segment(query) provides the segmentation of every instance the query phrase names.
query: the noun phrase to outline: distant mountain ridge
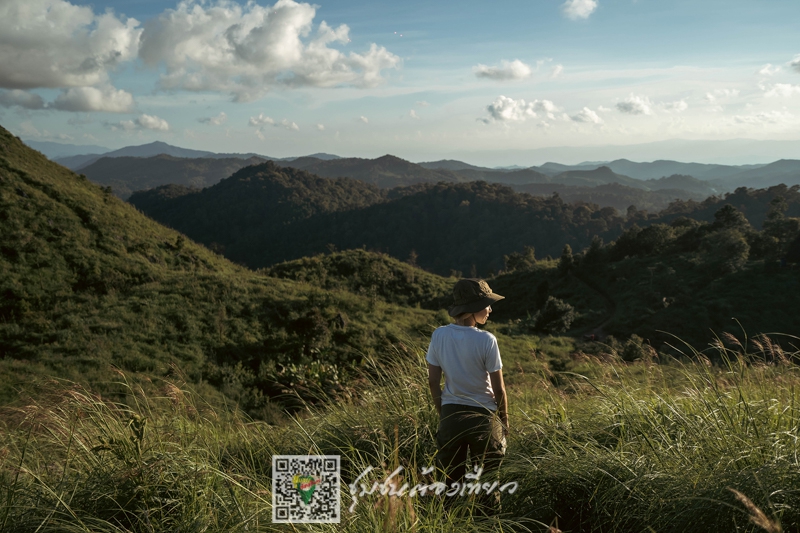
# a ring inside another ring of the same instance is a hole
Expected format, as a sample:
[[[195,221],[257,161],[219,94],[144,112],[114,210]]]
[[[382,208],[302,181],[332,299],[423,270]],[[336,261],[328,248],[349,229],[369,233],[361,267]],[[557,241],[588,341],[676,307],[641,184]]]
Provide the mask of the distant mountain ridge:
[[[163,185],[171,184],[197,188],[204,188],[215,184],[244,167],[262,163],[268,160],[259,157],[241,158],[184,158],[163,154],[151,157],[102,157],[79,170],[92,181],[99,184],[112,187],[113,194],[127,200],[134,191],[147,190]]]
[[[79,145],[53,142],[47,141],[23,140],[24,144],[42,153],[49,159],[53,160],[57,158],[63,158],[90,153],[97,154],[102,154],[113,150],[106,147],[95,145]]]

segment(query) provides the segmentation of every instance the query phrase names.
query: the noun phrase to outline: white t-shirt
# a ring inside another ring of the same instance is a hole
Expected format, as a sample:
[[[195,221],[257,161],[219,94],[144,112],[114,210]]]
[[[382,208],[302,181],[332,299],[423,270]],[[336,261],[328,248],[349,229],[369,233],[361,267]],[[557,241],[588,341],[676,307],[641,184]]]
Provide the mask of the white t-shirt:
[[[442,395],[442,405],[451,404],[477,406],[483,406],[495,412],[497,406],[489,375],[501,369],[502,365],[497,340],[493,334],[476,328],[452,324],[435,329],[425,358],[428,363],[442,368],[445,378],[445,385]]]

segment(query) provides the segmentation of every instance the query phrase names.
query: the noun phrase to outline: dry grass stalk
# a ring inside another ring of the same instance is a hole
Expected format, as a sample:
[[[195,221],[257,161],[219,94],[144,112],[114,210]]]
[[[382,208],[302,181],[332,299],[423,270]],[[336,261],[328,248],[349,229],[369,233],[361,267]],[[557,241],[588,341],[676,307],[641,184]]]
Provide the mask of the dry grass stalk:
[[[762,510],[755,505],[747,496],[735,489],[729,487],[729,489],[746,508],[750,515],[750,520],[756,525],[769,533],[782,533],[782,527],[778,521],[769,519]]]

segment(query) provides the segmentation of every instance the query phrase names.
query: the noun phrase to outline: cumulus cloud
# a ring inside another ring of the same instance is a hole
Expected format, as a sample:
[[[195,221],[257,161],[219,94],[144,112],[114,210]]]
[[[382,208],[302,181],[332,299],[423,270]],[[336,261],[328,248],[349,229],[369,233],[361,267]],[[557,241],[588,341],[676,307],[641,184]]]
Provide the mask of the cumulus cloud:
[[[287,119],[283,119],[279,123],[270,117],[261,113],[257,116],[249,118],[249,126],[256,127],[257,129],[257,134],[263,141],[263,137],[261,134],[261,129],[265,126],[282,127],[291,130],[298,131],[299,127],[296,123],[292,122]]]
[[[324,131],[325,129],[325,128],[324,124],[319,123],[321,124],[316,124],[316,129],[319,131]]]
[[[616,104],[617,110],[625,114],[638,115],[652,115],[652,104],[648,98],[634,95],[635,94],[630,94],[625,100]]]
[[[145,114],[144,114],[133,120],[127,120],[108,125],[114,130],[121,129],[127,131],[141,130],[145,129],[157,131],[169,131],[169,125],[167,121],[159,117]]]
[[[275,123],[274,119],[261,113],[255,117],[251,117],[249,120],[249,126],[260,127],[266,125],[274,125]]]
[[[499,81],[518,80],[525,79],[531,76],[532,70],[530,66],[517,59],[510,62],[502,59],[500,66],[490,66],[479,64],[472,69],[477,78],[486,78]]]
[[[419,117],[416,112],[416,111],[412,109],[409,113],[410,118],[415,119],[419,119]]]
[[[326,87],[345,85],[372,87],[383,81],[382,70],[399,67],[400,58],[373,43],[365,53],[344,53],[330,45],[349,43],[349,29],[345,24],[334,28],[323,21],[312,32],[316,6],[291,0],[278,0],[274,6],[266,7],[250,2],[243,6],[227,0],[205,3],[184,0],[174,9],[169,9],[145,25],[141,40],[140,56],[147,66],[163,65],[166,71],[159,82],[162,88],[195,91],[218,91],[230,93],[235,101],[249,101],[259,98],[273,86],[303,86]]]
[[[220,112],[220,114],[214,117],[207,117],[199,118],[198,122],[215,126],[219,126],[227,121],[227,116],[225,112]]]
[[[567,0],[562,6],[562,10],[567,17],[574,20],[579,19],[586,19],[595,11],[598,5],[598,0]]]
[[[793,60],[789,62],[789,67],[798,72],[800,72],[800,54],[798,54]]]
[[[768,63],[758,71],[758,74],[765,76],[773,76],[781,70],[781,67],[777,66],[773,66],[773,65]]]
[[[587,123],[602,124],[603,121],[596,112],[585,106],[582,110],[575,115],[570,117],[575,122]]]
[[[550,76],[551,78],[555,78],[559,77],[562,73],[564,69],[563,65],[558,64],[560,65],[555,65],[552,70]]]
[[[536,113],[534,109],[535,102],[527,102],[523,99],[517,100],[501,95],[491,104],[486,107],[491,119],[500,122],[511,122],[524,121],[530,118],[536,118]],[[484,119],[484,122],[488,123],[489,119]]]
[[[426,101],[417,101],[416,104],[417,106],[422,107],[428,107],[430,104]]]
[[[66,111],[83,112],[102,111],[106,112],[123,113],[130,112],[134,106],[134,100],[131,94],[123,90],[118,90],[110,86],[98,87],[78,87],[65,90],[58,96],[52,106],[57,109]]]
[[[7,91],[0,91],[0,106],[5,107],[18,107],[31,110],[42,109],[45,107],[45,102],[40,96],[29,92],[17,89]]]
[[[785,84],[779,83],[770,87],[763,95],[769,98],[774,97],[790,97],[796,94],[800,94],[800,85]]]
[[[535,100],[527,103],[524,99],[515,100],[512,98],[501,95],[491,104],[485,108],[489,114],[489,118],[478,119],[487,124],[492,121],[503,122],[521,122],[538,116],[537,113],[541,113],[548,118],[552,120],[557,119],[555,114],[559,108],[552,102],[548,100]]]
[[[64,0],[3,0],[0,4],[0,87],[15,89],[85,87],[107,83],[108,72],[122,63],[136,59],[141,31],[138,20],[119,18],[109,11],[96,16],[90,7],[74,5]]]
[[[365,116],[360,116],[359,120],[364,123],[369,123],[369,119]]]
[[[668,112],[680,113],[688,109],[688,103],[684,100],[679,100],[672,102],[665,102],[661,104],[661,108]]]

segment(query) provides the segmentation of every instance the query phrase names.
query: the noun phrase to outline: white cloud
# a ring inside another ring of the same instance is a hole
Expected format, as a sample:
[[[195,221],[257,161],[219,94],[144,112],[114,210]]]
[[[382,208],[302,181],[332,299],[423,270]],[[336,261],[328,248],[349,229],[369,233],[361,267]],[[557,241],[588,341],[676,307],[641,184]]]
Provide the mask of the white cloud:
[[[5,107],[19,107],[33,110],[45,108],[45,103],[41,96],[25,91],[17,89],[7,91],[0,91],[0,106]]]
[[[84,87],[106,83],[108,79],[108,72],[124,62],[136,59],[141,31],[138,20],[119,18],[109,11],[97,16],[90,7],[74,5],[64,0],[2,0],[0,4],[0,86],[14,89]]]
[[[660,104],[661,108],[668,112],[680,113],[688,109],[688,103],[684,100],[679,100],[672,102],[664,102]]]
[[[144,129],[156,130],[161,131],[169,131],[169,125],[167,121],[156,116],[146,115],[148,114],[143,114],[135,120],[136,125]]]
[[[800,94],[800,85],[785,84],[780,83],[773,85],[770,89],[765,92],[764,96],[769,98],[774,97],[790,97],[796,94]]]
[[[527,103],[524,99],[516,100],[501,95],[491,104],[486,107],[490,117],[477,120],[488,124],[492,121],[503,122],[522,122],[536,117],[541,113],[548,119],[553,120],[557,120],[556,112],[560,110],[552,101],[546,100],[535,100]]]
[[[292,122],[287,119],[283,119],[280,123],[275,125],[294,131],[299,131],[299,127],[296,123]]]
[[[751,115],[742,116],[738,115],[733,117],[734,121],[740,124],[754,125],[773,124],[784,124],[794,122],[794,116],[790,113],[783,111],[770,111],[768,112],[763,112]]]
[[[611,110],[613,109],[600,105],[602,106],[598,106],[598,111],[605,113],[613,111]]]
[[[410,118],[415,119],[419,119],[419,117],[416,112],[416,111],[412,109],[409,113]]]
[[[227,121],[227,116],[225,112],[220,112],[220,114],[214,117],[205,117],[198,119],[198,122],[208,124],[215,126],[219,126]]]
[[[267,116],[261,113],[256,117],[251,117],[249,120],[249,126],[260,127],[266,125],[274,125],[275,121],[271,117]]]
[[[417,106],[422,107],[428,107],[430,104],[426,101],[417,101],[416,104]]]
[[[798,72],[800,72],[800,54],[798,54],[793,60],[789,62],[789,67],[793,69]]]
[[[599,124],[603,123],[603,121],[598,114],[587,107],[585,107],[579,112],[570,118],[574,121],[584,123],[590,123]]]
[[[122,121],[118,123],[108,124],[113,130],[121,129],[127,131],[141,130],[146,129],[158,131],[169,131],[169,125],[167,121],[159,117],[145,114],[143,114],[135,119]]]
[[[567,17],[574,20],[579,19],[586,19],[595,11],[598,5],[598,0],[567,0],[562,6],[562,10]]]
[[[502,59],[500,66],[490,66],[479,64],[472,69],[477,78],[486,78],[501,81],[526,79],[532,75],[532,68],[518,59],[510,62]]]
[[[720,99],[728,99],[733,98],[739,95],[740,91],[737,89],[729,89],[717,89],[712,92],[706,93],[705,98],[708,102],[714,104]]]
[[[369,119],[365,116],[360,116],[359,120],[364,123],[369,123]]]
[[[52,106],[60,110],[78,112],[91,112],[96,111],[120,113],[130,112],[134,106],[134,100],[131,94],[123,90],[118,90],[111,86],[104,86],[100,88],[94,87],[77,87],[64,90],[56,99]]]
[[[344,53],[330,46],[335,43],[344,44],[349,43],[349,29],[345,24],[332,29],[324,21],[312,32],[316,6],[291,0],[278,0],[274,6],[266,7],[250,2],[243,6],[229,0],[199,3],[183,0],[176,8],[167,10],[146,24],[141,39],[140,57],[149,66],[163,65],[166,71],[159,82],[162,88],[195,91],[217,91],[230,93],[236,101],[253,101],[275,86],[301,86],[330,87],[344,85],[371,87],[383,82],[382,70],[400,66],[400,58],[373,43],[365,53]]]
[[[550,76],[552,78],[556,78],[560,76],[563,72],[564,68],[563,65],[558,64],[560,65],[555,65],[552,70]]]
[[[556,118],[555,114],[559,109],[552,101],[546,100],[535,100],[533,104],[534,111],[538,113],[544,113],[548,119],[555,120]]]
[[[778,73],[782,68],[778,66],[774,66],[768,63],[758,71],[758,74],[765,76],[772,76]]]
[[[325,130],[325,126],[324,125],[320,123],[321,124],[316,124],[316,129],[319,131],[323,131]]]
[[[262,127],[267,126],[281,127],[292,130],[297,131],[299,130],[299,126],[295,123],[288,120],[289,119],[284,119],[279,122],[277,122],[270,117],[260,113],[258,116],[249,118],[249,126],[256,127],[257,129],[257,134],[263,141],[263,137],[261,134]]]
[[[640,115],[640,114],[647,115],[652,115],[652,104],[649,99],[650,98],[637,96],[631,93],[625,100],[616,104],[617,110],[625,114]]]

